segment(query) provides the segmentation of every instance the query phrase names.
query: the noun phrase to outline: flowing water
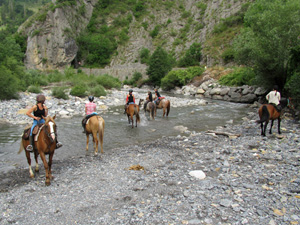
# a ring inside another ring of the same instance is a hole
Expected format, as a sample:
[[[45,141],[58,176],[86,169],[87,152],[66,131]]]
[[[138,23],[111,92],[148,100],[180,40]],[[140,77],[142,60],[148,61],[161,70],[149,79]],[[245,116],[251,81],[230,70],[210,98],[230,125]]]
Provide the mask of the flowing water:
[[[104,153],[108,152],[112,149],[132,144],[136,144],[148,141],[154,141],[163,136],[169,136],[186,135],[178,130],[174,129],[175,126],[182,126],[187,127],[189,131],[194,131],[198,132],[210,129],[214,129],[218,126],[224,126],[229,120],[236,124],[241,123],[242,118],[246,115],[248,109],[243,104],[239,104],[222,101],[218,101],[208,100],[208,104],[204,106],[187,106],[176,108],[171,108],[170,113],[168,118],[162,118],[162,110],[157,110],[157,116],[154,121],[149,119],[149,113],[140,112],[141,118],[141,122],[138,127],[131,128],[131,124],[128,124],[127,116],[123,114],[123,106],[113,107],[107,112],[102,115],[105,121],[104,146]],[[54,159],[64,160],[69,157],[81,157],[86,155],[85,147],[86,143],[86,137],[81,126],[82,117],[74,117],[71,119],[56,118],[56,123],[58,127],[58,133],[59,141],[63,143],[63,147],[55,151]],[[27,168],[27,162],[24,152],[17,154],[20,144],[20,138],[24,125],[6,125],[0,124],[0,172],[5,172],[11,169],[20,168]],[[90,138],[89,153],[93,155],[93,149],[92,138]]]

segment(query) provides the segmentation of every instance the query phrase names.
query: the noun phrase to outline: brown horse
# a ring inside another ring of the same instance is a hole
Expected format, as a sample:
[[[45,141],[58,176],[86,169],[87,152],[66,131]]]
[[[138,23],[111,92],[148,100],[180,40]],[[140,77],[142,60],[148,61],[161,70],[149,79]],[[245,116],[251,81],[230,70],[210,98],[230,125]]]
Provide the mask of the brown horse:
[[[53,178],[51,170],[53,156],[56,148],[57,136],[56,129],[56,125],[54,121],[55,117],[55,115],[53,118],[49,116],[45,118],[42,119],[45,119],[45,124],[44,124],[40,127],[39,132],[34,138],[34,153],[35,157],[36,165],[35,171],[38,172],[39,171],[38,164],[38,156],[39,154],[44,164],[46,175],[46,179],[45,183],[47,186],[50,185],[50,179],[54,179]],[[30,177],[33,179],[34,175],[32,171],[31,166],[30,152],[26,150],[26,147],[30,144],[28,140],[22,139],[20,147],[18,154],[19,153],[24,149],[25,149],[26,158],[29,165],[29,169]],[[45,155],[49,155],[49,159],[47,163]]]
[[[132,128],[134,127],[134,123],[133,118],[134,114],[136,117],[136,126],[137,128],[137,123],[140,123],[139,108],[139,106],[135,104],[129,104],[127,108],[126,107],[126,111],[128,118],[129,125],[131,121],[132,123]]]
[[[143,106],[144,110],[144,115],[146,112],[146,111],[150,113],[150,119],[156,120],[155,119],[155,117],[154,119],[156,112],[156,107],[155,103],[151,102],[144,103],[144,99],[140,99],[139,103],[139,107]]]
[[[104,153],[103,148],[103,143],[104,133],[105,123],[104,119],[100,116],[93,116],[91,117],[90,117],[86,124],[86,135],[87,139],[86,146],[86,151],[88,151],[89,137],[90,134],[92,134],[93,138],[94,151],[94,155],[97,155],[98,153],[98,144],[100,140],[101,152],[102,153]],[[98,141],[97,134],[98,132],[99,134],[99,139]]]
[[[277,110],[274,105],[270,104],[265,104],[260,107],[258,113],[260,118],[261,119],[255,122],[262,124],[261,125],[261,134],[262,136],[266,136],[266,129],[269,122],[271,119],[271,126],[269,132],[269,134],[272,134],[272,131],[273,121],[277,119],[278,121],[278,134],[281,134],[280,128],[281,116],[281,112],[277,111]],[[283,98],[280,102],[281,107],[284,108],[287,104],[287,100]]]
[[[164,99],[164,98],[160,100],[158,104],[157,106],[156,104],[156,108],[161,109],[163,109],[163,118],[165,115],[165,113],[167,117],[170,111],[170,104],[171,106],[170,100]],[[156,117],[156,112],[155,115]]]

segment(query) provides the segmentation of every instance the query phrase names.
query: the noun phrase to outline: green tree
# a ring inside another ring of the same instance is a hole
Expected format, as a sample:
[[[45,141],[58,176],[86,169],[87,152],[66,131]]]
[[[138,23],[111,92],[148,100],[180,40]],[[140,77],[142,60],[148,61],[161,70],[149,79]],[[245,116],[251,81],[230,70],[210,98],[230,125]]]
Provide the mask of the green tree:
[[[161,47],[157,47],[153,54],[151,56],[149,60],[149,66],[147,69],[147,74],[149,77],[150,82],[154,84],[159,86],[161,82],[161,80],[172,68],[174,64],[174,59]]]
[[[284,1],[280,0],[258,0],[252,4],[246,13],[244,18],[245,26],[238,37],[234,42],[235,60],[240,63],[251,66],[255,69],[258,76],[258,80],[263,84],[270,87],[276,84],[282,89],[288,77],[289,66],[288,62],[291,56],[291,51],[297,44],[300,31],[300,0],[288,0]]]
[[[196,66],[200,64],[201,56],[202,58],[201,49],[202,51],[201,43],[193,43],[187,51],[184,56],[184,57],[179,60],[178,65],[179,67],[183,67]]]

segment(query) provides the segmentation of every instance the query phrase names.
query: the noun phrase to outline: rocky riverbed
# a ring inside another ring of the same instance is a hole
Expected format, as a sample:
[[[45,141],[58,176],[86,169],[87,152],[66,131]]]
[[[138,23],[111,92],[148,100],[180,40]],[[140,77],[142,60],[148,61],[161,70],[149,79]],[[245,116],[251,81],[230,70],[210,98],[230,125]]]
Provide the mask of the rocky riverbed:
[[[271,224],[300,224],[300,179],[299,175],[300,155],[299,149],[300,145],[299,124],[286,117],[282,121],[282,134],[278,136],[276,121],[273,128],[274,134],[260,137],[260,128],[255,121],[257,117],[256,113],[249,113],[242,124],[236,126],[228,124],[211,131],[197,133],[193,132],[190,136],[164,137],[156,141],[114,149],[95,158],[92,153],[81,157],[76,156],[65,161],[54,160],[53,173],[55,177],[50,186],[45,186],[45,175],[43,165],[34,179],[29,179],[28,169],[16,170],[9,173],[0,175],[0,224],[7,224]]]

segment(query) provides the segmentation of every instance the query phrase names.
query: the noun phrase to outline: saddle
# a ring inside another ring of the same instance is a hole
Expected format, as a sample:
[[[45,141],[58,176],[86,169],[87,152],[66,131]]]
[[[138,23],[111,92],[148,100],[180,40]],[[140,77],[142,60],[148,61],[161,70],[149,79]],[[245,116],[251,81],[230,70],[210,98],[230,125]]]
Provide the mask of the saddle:
[[[24,130],[23,132],[22,139],[27,140],[29,140],[30,133],[31,129],[31,125],[30,127],[27,126]],[[35,136],[39,131],[40,127],[44,125],[45,124],[39,124],[35,126],[32,132],[33,136]]]
[[[276,105],[272,103],[270,104],[273,105],[276,110],[276,111],[280,113],[282,111],[282,107],[279,103],[279,105]]]

